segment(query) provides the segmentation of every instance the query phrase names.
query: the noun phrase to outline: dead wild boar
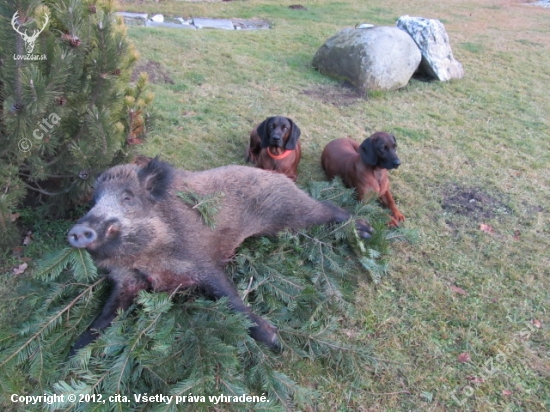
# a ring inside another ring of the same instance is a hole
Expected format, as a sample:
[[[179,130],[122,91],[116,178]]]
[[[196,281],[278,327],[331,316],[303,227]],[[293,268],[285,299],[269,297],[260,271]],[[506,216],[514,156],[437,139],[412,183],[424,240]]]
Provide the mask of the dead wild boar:
[[[99,315],[73,345],[71,354],[95,340],[99,332],[110,325],[120,308],[126,311],[140,290],[171,291],[196,285],[213,298],[227,297],[231,308],[247,315],[255,324],[250,330],[252,337],[272,347],[277,347],[276,328],[255,314],[243,303],[233,284],[224,271],[224,267],[240,244],[249,236],[272,235],[285,229],[299,229],[315,225],[346,221],[351,216],[348,212],[328,202],[316,201],[303,192],[285,175],[246,166],[229,166],[198,172],[190,172],[175,168],[156,159],[113,167],[98,177],[94,194],[95,206],[68,232],[68,241],[74,247],[88,250],[98,266],[108,270],[112,291]],[[193,193],[200,197],[219,193],[220,204],[214,218],[215,227],[207,226],[198,211],[179,197],[177,193]],[[372,229],[364,221],[358,220],[356,226],[359,235],[367,239]]]

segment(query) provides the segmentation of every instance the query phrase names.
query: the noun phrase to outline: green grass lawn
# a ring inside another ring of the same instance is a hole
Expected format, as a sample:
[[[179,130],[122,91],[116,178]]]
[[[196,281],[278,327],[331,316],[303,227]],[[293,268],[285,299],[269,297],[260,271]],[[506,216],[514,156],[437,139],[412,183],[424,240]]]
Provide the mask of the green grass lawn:
[[[161,2],[121,2],[119,10],[155,12],[184,17],[261,18],[269,21],[273,29],[254,31],[178,30],[131,27],[129,33],[141,55],[141,63],[157,61],[155,85],[156,126],[140,149],[144,155],[156,155],[181,168],[200,170],[228,164],[242,164],[251,128],[270,115],[290,116],[300,127],[303,152],[298,185],[325,179],[320,163],[321,150],[330,140],[346,136],[361,141],[376,131],[388,131],[396,135],[402,167],[390,173],[392,192],[406,219],[404,227],[418,232],[417,242],[393,242],[388,252],[389,274],[378,284],[360,282],[355,293],[356,322],[345,327],[348,335],[373,347],[378,367],[365,366],[360,383],[353,385],[325,374],[321,363],[304,363],[295,375],[290,365],[285,372],[302,385],[317,390],[320,397],[310,411],[550,411],[550,75],[550,11],[515,1],[490,0],[408,1],[302,1],[307,10],[288,9],[296,0],[269,1],[193,2],[168,0]],[[445,25],[455,56],[464,66],[465,78],[444,83],[412,80],[407,87],[394,92],[372,94],[363,99],[313,69],[310,62],[319,46],[339,30],[363,22],[392,26],[404,14],[440,19]]]

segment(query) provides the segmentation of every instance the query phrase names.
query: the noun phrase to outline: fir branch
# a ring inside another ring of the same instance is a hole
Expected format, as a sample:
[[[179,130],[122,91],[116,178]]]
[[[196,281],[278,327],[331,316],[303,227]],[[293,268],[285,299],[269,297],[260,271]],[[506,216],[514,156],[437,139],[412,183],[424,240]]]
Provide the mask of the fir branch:
[[[71,309],[86,293],[90,293],[96,286],[103,282],[105,278],[101,278],[94,283],[90,285],[67,305],[64,309],[59,312],[54,316],[45,324],[13,353],[8,357],[0,364],[0,368],[4,366],[9,362],[16,356],[17,356],[24,350],[32,343],[41,336],[44,331],[45,331],[65,313]]]
[[[71,261],[71,256],[73,252],[72,247],[66,247],[66,248],[48,255],[38,262],[37,267],[34,273],[34,277],[46,281],[51,281],[56,279]]]
[[[76,280],[87,282],[96,278],[97,274],[97,269],[89,253],[84,249],[76,248],[72,248],[72,252],[69,256],[70,261],[72,265],[74,276]]]
[[[157,314],[150,321],[148,326],[140,330],[140,331],[136,338],[134,338],[133,344],[125,349],[125,353],[127,354],[124,358],[123,362],[117,382],[117,393],[124,393],[121,382],[123,381],[122,377],[128,363],[130,359],[130,355],[134,349],[138,344],[143,336],[156,324],[160,317],[165,311],[169,309],[170,304],[164,306],[163,310],[158,310]],[[176,294],[181,287],[181,284],[168,296],[168,302],[170,302],[175,294]],[[140,290],[140,297],[142,301],[146,298],[146,293]]]
[[[223,192],[216,192],[202,196],[194,192],[177,192],[176,195],[182,199],[186,203],[190,205],[199,212],[203,221],[210,229],[214,230],[216,226],[215,217],[219,212],[221,207],[221,203],[225,195]]]

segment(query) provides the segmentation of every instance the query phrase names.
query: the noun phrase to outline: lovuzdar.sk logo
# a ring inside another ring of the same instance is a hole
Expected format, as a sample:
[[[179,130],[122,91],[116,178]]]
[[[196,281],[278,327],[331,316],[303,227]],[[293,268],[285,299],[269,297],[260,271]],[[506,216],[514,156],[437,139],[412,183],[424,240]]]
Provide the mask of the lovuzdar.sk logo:
[[[47,25],[49,21],[49,16],[45,13],[45,20],[43,25],[41,29],[34,29],[31,35],[28,34],[26,29],[22,32],[21,27],[25,25],[19,22],[18,17],[19,12],[17,10],[11,19],[12,26],[15,31],[21,36],[25,43],[26,55],[20,55],[14,54],[14,60],[46,60],[47,58],[45,54],[40,55],[32,54],[35,46],[36,41],[38,37],[43,31]]]

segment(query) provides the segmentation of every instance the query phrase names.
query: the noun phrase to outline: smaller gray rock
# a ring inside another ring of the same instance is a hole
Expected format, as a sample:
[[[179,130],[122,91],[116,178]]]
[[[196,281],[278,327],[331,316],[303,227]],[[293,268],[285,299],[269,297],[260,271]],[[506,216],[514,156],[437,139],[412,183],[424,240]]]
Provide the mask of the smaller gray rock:
[[[223,19],[199,18],[194,18],[193,21],[194,26],[199,29],[204,28],[210,28],[230,30],[234,30],[234,26],[231,20]]]
[[[180,17],[176,17],[175,20],[180,22],[182,24],[187,25],[191,25],[193,24],[192,19],[185,19]]]
[[[153,16],[152,15],[151,20],[157,23],[161,23],[164,22],[164,16],[161,14],[157,14]]]
[[[449,38],[442,23],[436,19],[428,19],[420,17],[411,17],[406,15],[399,18],[397,22],[397,27],[405,31],[411,36],[418,46],[422,55],[422,60],[419,68],[419,72],[441,81],[447,81],[451,79],[461,79],[464,75],[463,65],[454,58],[451,48]]]

